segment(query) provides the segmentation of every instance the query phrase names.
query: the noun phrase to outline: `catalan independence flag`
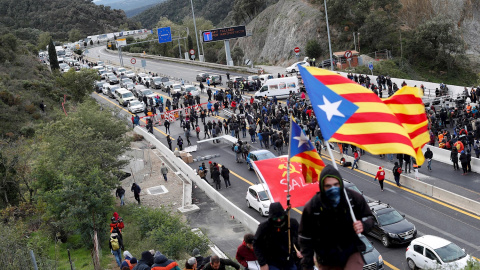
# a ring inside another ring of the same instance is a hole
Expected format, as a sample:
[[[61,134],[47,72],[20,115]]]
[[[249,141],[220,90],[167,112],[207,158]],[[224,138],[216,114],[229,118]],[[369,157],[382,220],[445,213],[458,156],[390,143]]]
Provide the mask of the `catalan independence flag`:
[[[291,129],[289,149],[289,157],[291,162],[299,162],[302,166],[302,174],[306,183],[312,183],[317,182],[321,172],[325,165],[321,158],[309,139],[305,134],[298,124],[291,120]]]
[[[430,141],[428,127],[428,123],[423,102],[421,99],[422,93],[420,89],[415,87],[404,86],[393,95],[383,101],[395,115],[406,130],[412,142],[412,144],[418,156],[423,157],[422,152],[422,147]],[[420,166],[423,162],[423,159],[417,160]]]
[[[298,66],[323,136],[327,140],[355,145],[373,154],[403,153],[415,157],[419,165],[425,160],[422,154],[417,155],[408,132],[404,127],[401,122],[386,104],[371,91],[346,78],[331,71],[312,67],[306,67]]]

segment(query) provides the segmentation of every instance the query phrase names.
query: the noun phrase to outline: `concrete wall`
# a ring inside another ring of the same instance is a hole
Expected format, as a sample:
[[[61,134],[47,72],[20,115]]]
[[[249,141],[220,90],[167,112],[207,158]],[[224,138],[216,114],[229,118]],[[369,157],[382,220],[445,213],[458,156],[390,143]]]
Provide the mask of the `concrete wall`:
[[[450,160],[450,156],[451,152],[450,150],[443,149],[429,145],[425,145],[422,150],[425,152],[428,146],[433,153],[433,160],[439,161],[450,165],[453,166],[453,164]],[[476,153],[472,152],[472,158],[471,162],[472,172],[480,173],[480,159],[474,157]],[[461,166],[460,161],[459,164]]]
[[[480,203],[470,199],[448,191],[412,178],[402,174],[400,177],[400,181],[401,185],[427,196],[440,200],[480,216]],[[375,175],[378,170],[378,165],[373,164],[360,159],[358,166],[359,170]],[[391,168],[384,168],[386,175],[386,181],[394,183],[394,177]],[[342,156],[338,151],[332,151],[336,160],[340,160]],[[344,156],[346,161],[349,161],[353,163],[354,158],[350,156]],[[474,166],[472,162],[472,171]]]
[[[169,161],[176,165],[183,174],[206,193],[208,197],[213,200],[233,217],[243,223],[251,232],[255,233],[257,229],[259,222],[241,209],[239,208],[217,191],[205,181],[201,179],[193,169],[181,159],[174,156],[173,152],[166,146],[149,133],[143,128],[137,126],[134,130],[137,133],[143,136],[150,143],[156,146]]]

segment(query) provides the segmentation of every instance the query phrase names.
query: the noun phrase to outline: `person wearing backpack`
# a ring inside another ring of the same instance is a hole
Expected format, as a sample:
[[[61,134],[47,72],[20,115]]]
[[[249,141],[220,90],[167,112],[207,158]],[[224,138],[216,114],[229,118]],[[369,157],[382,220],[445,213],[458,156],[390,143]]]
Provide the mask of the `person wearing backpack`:
[[[121,239],[120,236],[119,238],[117,233],[112,233],[110,237],[109,246],[111,250],[111,253],[114,255],[118,266],[120,267],[120,266],[122,262],[121,251],[121,246],[123,246],[123,244]]]
[[[236,155],[236,162],[238,163],[241,161],[239,160],[240,154],[240,147],[238,143],[234,146],[234,151]]]
[[[400,182],[400,175],[402,172],[402,168],[403,167],[399,166],[398,162],[395,162],[395,164],[392,170],[393,172],[394,178],[397,185],[399,187],[401,186],[399,180]]]
[[[381,191],[384,191],[383,184],[385,177],[385,172],[381,166],[380,166],[374,179],[374,181],[378,179],[381,189]]]

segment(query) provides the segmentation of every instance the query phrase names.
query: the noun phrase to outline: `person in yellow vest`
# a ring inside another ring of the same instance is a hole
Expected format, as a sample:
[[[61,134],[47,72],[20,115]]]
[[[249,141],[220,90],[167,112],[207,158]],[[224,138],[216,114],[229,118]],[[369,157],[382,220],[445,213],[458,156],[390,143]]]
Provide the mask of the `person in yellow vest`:
[[[444,133],[443,135],[440,131],[438,134],[438,139],[439,143],[443,141],[444,135]]]

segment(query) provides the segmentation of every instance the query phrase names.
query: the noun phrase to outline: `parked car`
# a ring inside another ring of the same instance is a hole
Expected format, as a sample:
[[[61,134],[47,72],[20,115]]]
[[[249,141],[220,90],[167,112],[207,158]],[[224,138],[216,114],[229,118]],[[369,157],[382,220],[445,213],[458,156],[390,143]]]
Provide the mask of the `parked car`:
[[[286,72],[289,73],[293,73],[298,71],[298,69],[297,65],[306,66],[310,66],[308,62],[304,61],[299,61],[301,62],[297,62],[286,68]]]
[[[141,89],[138,93],[138,98],[142,100],[145,95],[148,99],[150,97],[155,98],[156,95],[149,89]]]
[[[160,77],[151,77],[149,83],[151,88],[156,89],[160,89],[161,87],[162,82],[162,78]]]
[[[124,87],[128,84],[133,84],[133,80],[129,78],[122,78],[121,81],[121,86]]]
[[[359,237],[364,243],[366,247],[365,251],[362,252],[363,259],[365,260],[365,264],[363,267],[364,270],[383,270],[384,268],[384,264],[382,255],[376,249],[373,245],[364,235],[360,235]]]
[[[135,100],[133,93],[124,88],[119,88],[118,90],[117,88],[115,95],[117,100],[119,104],[120,105],[125,106],[123,107],[127,106],[130,101]]]
[[[210,85],[222,85],[222,79],[221,75],[210,75]]]
[[[137,100],[133,100],[128,103],[127,108],[129,112],[134,113],[143,112],[145,108],[145,104],[144,103]]]
[[[472,259],[470,255],[466,254],[465,250],[460,248],[455,244],[445,239],[431,235],[424,235],[424,236],[414,239],[406,249],[406,258],[409,269],[447,269],[451,270],[464,269],[467,265],[468,261]]]
[[[161,85],[161,90],[165,92],[166,92],[167,88],[168,86],[168,89],[171,85],[175,84],[171,81],[165,81],[167,82],[162,82]]]
[[[115,93],[117,89],[120,89],[120,87],[116,85],[108,85],[107,88],[106,95],[111,98],[115,99]]]
[[[199,73],[198,75],[197,73],[196,80],[196,81],[201,82],[205,82],[206,80],[209,76],[209,74],[207,73]]]
[[[106,80],[108,82],[112,85],[114,84],[118,84],[119,82],[118,78],[114,75],[110,75]]]
[[[102,86],[102,92],[103,94],[108,96],[108,92],[111,90],[109,89],[111,85],[108,83],[104,83]]]
[[[94,88],[97,93],[103,92],[102,91],[102,90],[104,82],[98,81],[97,80],[94,84]]]
[[[246,159],[248,169],[251,170],[253,169],[251,162],[254,161],[262,160],[267,159],[274,158],[276,157],[273,153],[268,150],[258,150],[254,151],[251,151],[247,156],[247,161]]]
[[[129,78],[133,79],[131,78],[135,77],[135,73],[133,71],[129,70],[127,70],[123,75],[128,77]]]
[[[268,216],[269,214],[269,207],[271,202],[270,201],[266,191],[268,187],[266,186],[268,185],[261,183],[263,184],[259,184],[253,185],[248,187],[248,190],[246,196],[246,202],[248,207],[256,210],[263,216]]]
[[[416,237],[417,233],[416,227],[397,211],[388,204],[379,201],[369,202],[368,204],[371,209],[374,216],[374,225],[372,229],[368,234],[380,240],[385,247],[389,247],[393,244],[402,244],[411,242]]]
[[[128,83],[123,87],[125,88],[133,93],[133,92],[135,85],[134,83]]]
[[[180,92],[181,94],[181,89],[182,85],[180,84],[173,84],[171,85],[173,89],[172,90],[171,94]]]
[[[133,94],[137,97],[139,97],[140,91],[144,89],[145,89],[147,88],[143,85],[138,84],[134,86],[133,90]]]
[[[189,95],[196,96],[200,94],[199,90],[193,85],[184,85],[182,86],[181,87],[181,91],[182,95],[186,95],[185,94]]]

